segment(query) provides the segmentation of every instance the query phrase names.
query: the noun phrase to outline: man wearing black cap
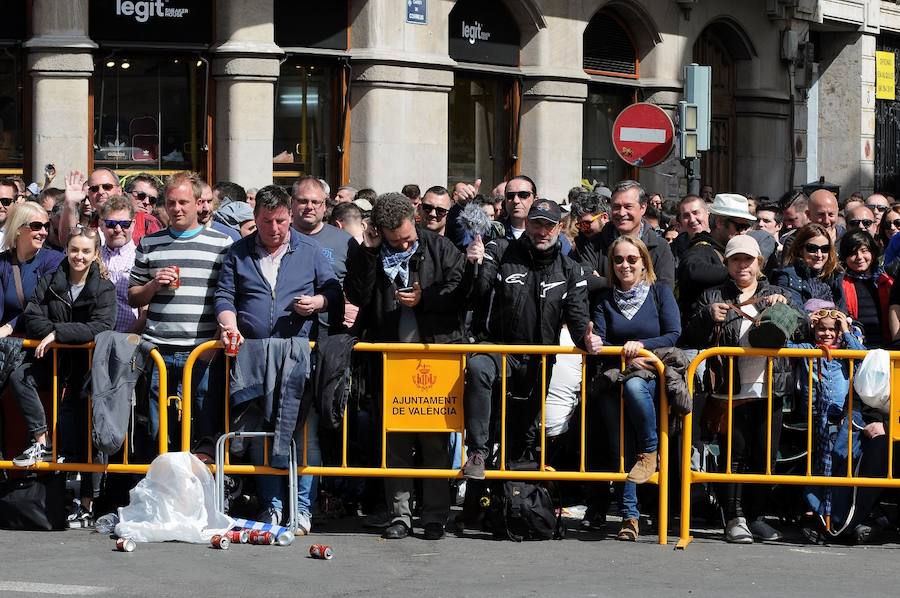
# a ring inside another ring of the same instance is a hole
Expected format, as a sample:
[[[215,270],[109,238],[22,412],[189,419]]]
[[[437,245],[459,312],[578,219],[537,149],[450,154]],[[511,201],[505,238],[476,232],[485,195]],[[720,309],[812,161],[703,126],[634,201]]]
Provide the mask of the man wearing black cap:
[[[566,324],[576,345],[595,352],[599,347],[599,339],[592,333],[587,302],[587,283],[581,266],[563,254],[559,240],[562,215],[558,204],[548,199],[535,199],[528,212],[523,233],[518,239],[498,239],[481,246],[477,239],[467,250],[467,259],[478,266],[478,275],[473,288],[476,314],[474,328],[479,339],[488,343],[550,345],[558,345],[561,326]],[[472,355],[467,362],[464,405],[468,459],[463,469],[464,477],[483,480],[488,449],[496,439],[490,438],[493,393],[501,389],[501,355],[484,353]],[[541,388],[541,356],[509,355],[507,361],[507,390],[509,397],[522,400],[508,402],[509,419],[506,436],[507,458],[515,460],[537,445]]]

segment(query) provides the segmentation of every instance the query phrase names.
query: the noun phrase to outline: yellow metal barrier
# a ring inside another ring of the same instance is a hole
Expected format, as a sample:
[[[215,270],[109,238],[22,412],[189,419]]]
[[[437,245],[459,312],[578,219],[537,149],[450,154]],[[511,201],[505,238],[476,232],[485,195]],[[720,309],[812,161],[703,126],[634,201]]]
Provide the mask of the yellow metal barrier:
[[[727,437],[724,472],[708,472],[694,471],[691,466],[693,413],[685,416],[681,461],[681,504],[680,537],[676,547],[683,550],[693,539],[690,533],[690,499],[691,485],[699,483],[739,483],[826,486],[887,487],[894,488],[900,487],[900,479],[893,479],[893,441],[888,441],[888,478],[866,478],[853,476],[852,433],[848,435],[847,476],[840,476],[834,471],[832,476],[814,475],[812,469],[813,442],[813,359],[827,357],[821,349],[782,349],[778,350],[724,347],[714,347],[700,352],[690,365],[687,374],[688,389],[693,397],[695,373],[700,364],[712,357],[724,356],[728,358]],[[778,447],[772,447],[773,390],[772,385],[773,359],[778,357],[807,359],[809,367],[808,390],[806,399],[807,429],[805,474],[774,474],[771,467],[773,450],[777,451]],[[733,473],[732,468],[732,435],[734,359],[740,357],[767,357],[767,397],[758,400],[767,402],[766,472],[762,473]],[[900,383],[900,352],[891,351],[891,366],[890,423],[886,432],[890,440],[899,440],[900,428],[894,424],[898,419],[894,398]],[[850,391],[847,400],[847,413],[853,413],[853,381],[854,361],[864,359],[868,351],[854,350],[833,350],[829,352],[832,359],[849,359]]]
[[[123,463],[93,463],[92,424],[91,410],[93,401],[88,396],[87,462],[83,463],[71,462],[57,463],[58,413],[59,409],[58,364],[57,353],[59,349],[81,349],[89,351],[89,360],[92,362],[94,343],[75,345],[52,343],[53,374],[52,381],[52,411],[48,419],[52,440],[52,458],[50,462],[41,462],[27,468],[16,467],[11,460],[0,460],[0,469],[37,471],[73,471],[91,473],[121,473],[142,474],[147,472],[150,464],[133,464],[128,462],[128,436],[123,444]],[[168,402],[167,391],[167,374],[163,360],[158,351],[154,349],[150,355],[159,372],[159,394],[160,410],[159,433],[159,453],[167,452],[166,437],[168,433],[167,411],[166,406]],[[23,341],[23,348],[34,349],[40,344],[39,340],[28,339]]]
[[[384,356],[392,354],[413,355],[424,360],[428,355],[461,356],[490,353],[502,355],[500,469],[485,471],[485,479],[599,482],[603,481],[624,482],[627,476],[624,466],[624,434],[620,434],[619,468],[616,472],[587,471],[585,464],[585,417],[588,394],[587,387],[586,362],[582,358],[580,464],[579,471],[557,471],[547,466],[544,460],[546,444],[546,398],[547,380],[546,361],[548,355],[586,355],[581,350],[571,347],[520,345],[458,344],[361,343],[354,345],[354,351],[380,353]],[[541,430],[541,460],[538,471],[511,471],[506,468],[506,359],[509,354],[526,355],[542,355]],[[342,429],[342,454],[340,466],[308,466],[306,440],[309,433],[308,426],[303,427],[303,461],[297,472],[301,475],[371,477],[457,478],[463,477],[459,469],[393,468],[386,467],[386,435],[390,430],[382,429],[381,467],[360,467],[348,466],[348,425],[345,411]],[[659,544],[666,544],[668,537],[668,499],[669,411],[665,388],[663,363],[653,354],[643,349],[639,355],[652,359],[656,363],[660,396],[659,423],[659,470],[648,482],[658,485],[659,497],[658,527],[659,531]],[[183,385],[182,450],[188,450],[190,445],[191,395],[192,369],[197,359],[206,351],[223,348],[222,341],[209,341],[198,346],[191,352],[184,366]],[[254,474],[287,475],[285,470],[272,468],[267,465],[231,465],[226,449],[224,470],[226,474]],[[622,356],[622,347],[607,346],[602,348],[600,356]],[[225,424],[227,432],[229,395],[226,383]],[[625,408],[620,408],[620,430],[624,428]],[[230,363],[226,357],[226,381]]]

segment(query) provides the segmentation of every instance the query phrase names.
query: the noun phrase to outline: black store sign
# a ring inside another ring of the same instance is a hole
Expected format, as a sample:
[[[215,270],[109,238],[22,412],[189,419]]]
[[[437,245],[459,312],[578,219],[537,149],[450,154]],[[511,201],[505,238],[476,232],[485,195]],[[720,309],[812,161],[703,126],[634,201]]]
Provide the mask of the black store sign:
[[[347,0],[275,0],[275,43],[282,48],[310,48],[346,50],[348,45],[347,33],[349,8]]]
[[[157,43],[193,45],[208,45],[212,43],[213,20],[212,0],[90,0],[90,37],[98,42]]]
[[[458,61],[510,66],[519,66],[520,33],[515,19],[500,1],[486,2],[482,0],[459,0],[451,11],[449,17],[449,53],[452,58]]]

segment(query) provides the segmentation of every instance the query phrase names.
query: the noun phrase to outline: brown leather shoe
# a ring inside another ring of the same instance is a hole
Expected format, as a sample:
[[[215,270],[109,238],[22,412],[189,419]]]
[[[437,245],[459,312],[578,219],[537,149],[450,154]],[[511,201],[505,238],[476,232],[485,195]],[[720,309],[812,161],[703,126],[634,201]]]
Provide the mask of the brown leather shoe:
[[[648,481],[657,470],[658,464],[658,453],[654,451],[647,453],[639,453],[635,464],[628,474],[626,480],[637,484],[642,484]]]
[[[622,525],[616,536],[616,540],[625,541],[636,542],[639,535],[639,519],[629,518],[622,521]]]

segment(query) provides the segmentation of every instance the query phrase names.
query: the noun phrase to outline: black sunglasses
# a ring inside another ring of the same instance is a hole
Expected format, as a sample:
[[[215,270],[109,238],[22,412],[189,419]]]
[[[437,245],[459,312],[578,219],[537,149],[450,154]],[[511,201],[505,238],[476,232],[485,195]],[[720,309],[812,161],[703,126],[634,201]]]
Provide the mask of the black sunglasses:
[[[16,201],[14,198],[0,198],[0,204],[2,204],[2,206],[7,207],[9,206]]]
[[[894,219],[888,222],[890,223],[890,224],[893,228],[900,229],[900,219]]]
[[[532,191],[523,190],[518,192],[510,191],[505,193],[505,198],[508,200],[512,200],[517,197],[520,199],[526,199],[533,195]]]
[[[739,220],[729,219],[726,221],[731,224],[738,231],[742,231],[750,229],[752,225],[748,222]]]
[[[420,206],[424,213],[429,214],[432,212],[435,212],[436,216],[440,219],[444,218],[447,214],[449,210],[442,208],[430,204],[422,203],[421,202]]]
[[[874,224],[874,221],[869,219],[853,219],[848,221],[849,226],[851,227],[864,228],[868,228]]]
[[[817,245],[810,243],[805,243],[804,248],[807,253],[814,254],[820,252],[824,254],[828,254],[830,250],[831,244]]]
[[[620,265],[627,260],[628,264],[633,265],[637,263],[641,260],[641,256],[629,255],[630,256],[615,255],[613,258],[613,264]]]
[[[159,198],[156,196],[150,195],[144,192],[132,192],[138,200],[142,202],[147,201],[153,206]]]
[[[104,223],[106,227],[110,229],[114,229],[118,224],[124,231],[130,228],[133,220],[116,220],[104,219]]]
[[[866,207],[873,211],[884,212],[888,210],[890,206],[884,205],[870,204],[866,204]]]
[[[37,232],[44,228],[49,233],[51,224],[48,222],[31,221],[23,225],[29,227],[31,231]]]
[[[112,191],[115,187],[115,185],[110,183],[105,183],[98,185],[92,185],[88,187],[89,193],[97,193],[101,187],[104,191],[108,192]]]

